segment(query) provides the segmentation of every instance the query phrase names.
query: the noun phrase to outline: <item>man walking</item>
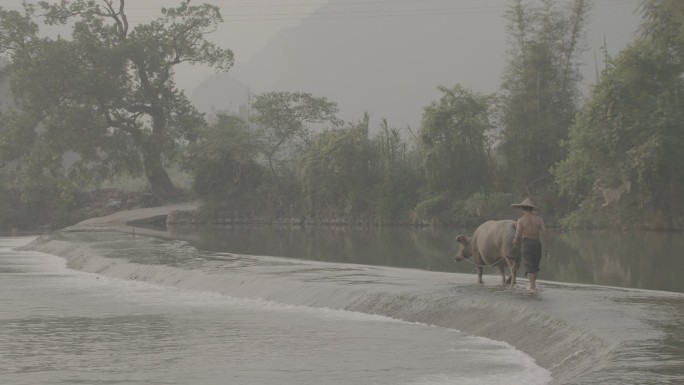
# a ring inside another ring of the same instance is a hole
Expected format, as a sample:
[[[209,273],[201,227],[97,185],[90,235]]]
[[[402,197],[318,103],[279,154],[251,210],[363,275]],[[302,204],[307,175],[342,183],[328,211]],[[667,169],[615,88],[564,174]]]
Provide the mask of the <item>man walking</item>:
[[[542,254],[542,240],[544,248],[544,254],[548,256],[548,237],[543,218],[533,212],[537,208],[528,197],[523,202],[510,205],[516,207],[523,209],[523,215],[518,219],[516,227],[515,242],[516,246],[520,247],[522,257],[526,270],[526,274],[529,280],[528,291],[536,291],[536,283],[537,275]]]

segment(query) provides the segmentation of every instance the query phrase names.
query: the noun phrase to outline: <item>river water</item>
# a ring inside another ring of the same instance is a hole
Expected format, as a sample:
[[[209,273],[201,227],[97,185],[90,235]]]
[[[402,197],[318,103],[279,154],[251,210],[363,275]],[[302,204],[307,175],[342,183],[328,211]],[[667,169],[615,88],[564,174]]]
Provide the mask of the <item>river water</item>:
[[[459,229],[399,227],[354,229],[329,227],[307,228],[299,227],[236,226],[232,227],[181,228],[172,230],[175,236],[191,241],[193,245],[203,249],[236,253],[273,255],[322,261],[366,264],[413,268],[436,271],[472,273],[476,270],[467,261],[457,264],[452,259],[457,246],[455,239],[458,234],[471,234],[473,229]],[[559,282],[594,284],[630,288],[670,291],[684,293],[684,255],[684,234],[676,232],[567,231],[563,232],[550,230],[550,257],[541,261],[540,279]],[[485,273],[498,274],[496,269],[485,269]]]
[[[679,238],[637,238],[613,242],[606,234],[554,234],[551,258],[542,262],[542,280],[539,293],[528,293],[522,288],[500,288],[497,276],[485,276],[485,285],[476,285],[471,266],[452,262],[453,231],[389,229],[384,230],[288,229],[238,227],[230,229],[170,229],[167,239],[142,237],[102,228],[74,228],[33,239],[29,238],[2,238],[0,242],[0,346],[9,347],[0,351],[0,383],[17,384],[576,384],[684,384],[684,297],[670,270],[682,265],[674,257],[662,262],[666,247],[679,245]],[[621,247],[627,255],[617,255],[611,247]],[[661,279],[652,278],[661,269]]]
[[[29,242],[30,238],[0,238],[0,384],[262,384],[500,384],[509,383],[544,384],[550,380],[549,372],[537,366],[531,358],[507,344],[465,334],[451,329],[355,312],[284,304],[270,301],[240,298],[205,291],[181,289],[67,269],[64,259],[47,254],[11,249]]]

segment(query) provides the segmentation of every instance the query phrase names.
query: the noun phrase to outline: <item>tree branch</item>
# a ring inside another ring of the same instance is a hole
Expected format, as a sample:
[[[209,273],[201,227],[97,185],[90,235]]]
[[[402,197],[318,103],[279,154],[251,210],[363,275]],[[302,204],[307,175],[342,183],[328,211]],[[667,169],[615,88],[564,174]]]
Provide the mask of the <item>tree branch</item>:
[[[126,39],[129,25],[124,10],[125,0],[119,0],[119,9],[117,13],[114,8],[112,0],[104,0],[105,4],[107,5],[108,13],[101,16],[109,17],[113,19],[116,25],[117,31],[119,32],[119,36],[122,40]]]

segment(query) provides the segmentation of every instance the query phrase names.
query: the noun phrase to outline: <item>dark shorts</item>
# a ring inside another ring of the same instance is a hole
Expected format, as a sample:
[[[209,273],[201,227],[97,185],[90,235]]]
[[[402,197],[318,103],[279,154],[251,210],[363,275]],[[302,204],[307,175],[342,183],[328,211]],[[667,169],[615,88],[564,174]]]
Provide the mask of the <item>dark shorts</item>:
[[[521,254],[524,265],[526,270],[526,274],[540,271],[539,265],[540,263],[542,252],[542,247],[541,242],[537,239],[523,238],[521,245]]]

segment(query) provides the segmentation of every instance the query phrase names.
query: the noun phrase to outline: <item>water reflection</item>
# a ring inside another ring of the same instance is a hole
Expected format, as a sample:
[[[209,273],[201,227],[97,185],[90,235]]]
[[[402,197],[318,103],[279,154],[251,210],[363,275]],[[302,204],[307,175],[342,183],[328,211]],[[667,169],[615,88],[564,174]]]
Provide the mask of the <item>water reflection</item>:
[[[172,235],[176,238],[188,240],[200,249],[244,254],[271,255],[322,261],[392,266],[444,271],[457,271],[452,258],[456,245],[453,231],[429,229],[401,228],[364,229],[279,227],[255,226],[238,226],[221,228],[179,228],[171,229]],[[470,271],[465,265],[463,271]]]
[[[456,234],[473,232],[470,230],[423,228],[369,228],[365,229],[277,227],[265,226],[236,226],[220,228],[173,228],[169,229],[176,238],[188,240],[198,249],[244,254],[269,255],[322,261],[415,268],[438,271],[472,273],[475,267],[467,262],[455,263],[452,258],[456,248]],[[684,247],[684,238],[678,233],[640,232],[573,232],[552,233],[551,256],[542,260],[540,279],[546,280],[659,290],[684,292],[684,280],[680,279],[680,272],[684,270],[684,257],[680,254]],[[495,274],[494,269],[485,269],[487,274]]]
[[[601,284],[615,286],[652,289],[669,291],[684,292],[684,285],[681,279],[681,272],[684,268],[684,260],[681,253],[684,241],[680,233],[638,232],[602,232],[566,232],[558,235],[555,245],[558,250],[554,262],[549,265],[555,279],[564,281]]]

